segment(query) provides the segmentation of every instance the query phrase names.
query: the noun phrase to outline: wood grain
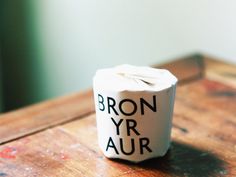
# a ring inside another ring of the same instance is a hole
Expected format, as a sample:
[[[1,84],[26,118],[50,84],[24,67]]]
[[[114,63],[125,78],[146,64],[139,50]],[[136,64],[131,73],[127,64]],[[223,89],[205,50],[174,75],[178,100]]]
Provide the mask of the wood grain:
[[[95,176],[150,177],[159,176],[157,177],[188,176],[193,177],[236,176],[236,89],[235,85],[236,81],[235,73],[236,67],[204,57],[201,62],[205,65],[196,64],[200,58],[190,59],[193,63],[186,64],[186,58],[177,62],[180,70],[168,63],[169,68],[183,78],[183,82],[178,86],[177,91],[174,114],[172,134],[172,144],[170,150],[164,157],[148,160],[138,164],[134,164],[129,162],[118,160],[110,160],[104,157],[98,146],[94,108],[91,91],[62,98],[19,110],[5,115],[2,115],[3,119],[0,125],[0,129],[5,135],[0,134],[3,140],[9,131],[8,139],[12,142],[4,143],[0,146],[0,176],[46,176],[50,177],[73,176]],[[49,122],[38,120],[36,115],[40,115],[45,116],[46,114]],[[24,119],[17,125],[14,121],[12,116]],[[17,132],[25,125],[24,137]],[[181,72],[184,68],[188,68],[184,75],[181,76]],[[189,68],[195,68],[193,74]],[[34,126],[35,116],[37,121]],[[189,79],[185,76],[189,74]],[[26,125],[28,120],[30,125]],[[10,126],[12,122],[15,126]],[[14,140],[19,135],[18,139]]]
[[[18,110],[3,114],[0,117],[0,144],[31,134],[57,125],[63,123],[76,119],[94,112],[94,105],[92,95],[92,90],[88,90],[77,94],[74,94],[56,99],[44,102]]]

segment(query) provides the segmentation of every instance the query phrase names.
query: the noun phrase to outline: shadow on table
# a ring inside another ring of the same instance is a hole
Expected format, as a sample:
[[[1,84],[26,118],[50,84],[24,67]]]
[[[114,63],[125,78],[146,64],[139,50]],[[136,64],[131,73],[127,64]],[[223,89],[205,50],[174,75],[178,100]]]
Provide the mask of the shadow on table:
[[[145,170],[160,171],[164,172],[164,173],[176,176],[200,177],[206,177],[223,176],[227,174],[227,172],[225,168],[226,164],[220,159],[211,153],[203,150],[201,150],[191,146],[177,142],[172,142],[171,148],[168,152],[164,157],[151,159],[140,163],[135,165],[131,165],[133,163],[125,162],[132,166],[137,166]]]

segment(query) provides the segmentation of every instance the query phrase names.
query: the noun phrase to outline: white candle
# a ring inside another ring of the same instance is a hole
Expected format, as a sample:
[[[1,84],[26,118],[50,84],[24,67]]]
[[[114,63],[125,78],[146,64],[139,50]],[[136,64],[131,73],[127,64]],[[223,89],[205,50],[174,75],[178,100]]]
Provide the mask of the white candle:
[[[168,71],[163,69],[156,69],[148,67],[139,67],[128,65],[122,65],[112,68],[102,69],[97,71],[93,81],[94,99],[95,100],[98,137],[99,146],[106,157],[111,158],[118,158],[135,162],[139,162],[147,159],[164,155],[169,148],[172,122],[173,110],[177,78]]]

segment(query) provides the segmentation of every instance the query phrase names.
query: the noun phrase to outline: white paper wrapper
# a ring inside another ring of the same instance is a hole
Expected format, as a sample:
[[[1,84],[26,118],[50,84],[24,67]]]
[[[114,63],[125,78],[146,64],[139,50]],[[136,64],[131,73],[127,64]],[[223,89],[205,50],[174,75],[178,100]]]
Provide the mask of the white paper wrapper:
[[[177,78],[170,73],[169,71],[161,69],[156,69],[148,67],[137,67],[129,65],[122,65],[114,68],[102,69],[97,71],[94,77],[93,82],[94,97],[96,109],[96,115],[99,146],[106,157],[111,158],[117,158],[127,160],[134,162],[139,162],[151,158],[162,156],[166,153],[169,147],[172,123],[173,110]]]

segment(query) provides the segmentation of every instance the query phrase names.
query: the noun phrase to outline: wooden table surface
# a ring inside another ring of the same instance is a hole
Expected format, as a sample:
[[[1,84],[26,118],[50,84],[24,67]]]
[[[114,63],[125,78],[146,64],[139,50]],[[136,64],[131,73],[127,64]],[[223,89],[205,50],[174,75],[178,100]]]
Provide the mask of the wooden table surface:
[[[40,177],[48,176],[53,177],[92,176],[120,176],[124,177],[129,176],[133,177],[172,176],[208,177],[219,176],[236,176],[236,66],[217,61],[203,55],[194,55],[160,66],[160,67],[169,69],[178,77],[180,81],[178,85],[174,113],[172,136],[172,144],[170,149],[164,157],[148,160],[138,164],[134,164],[120,160],[110,160],[104,157],[98,146],[92,90],[88,90],[83,92],[33,105],[28,107],[0,115],[0,177],[20,177],[27,176],[31,177],[35,176]]]

